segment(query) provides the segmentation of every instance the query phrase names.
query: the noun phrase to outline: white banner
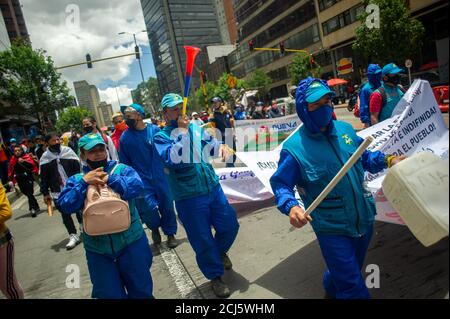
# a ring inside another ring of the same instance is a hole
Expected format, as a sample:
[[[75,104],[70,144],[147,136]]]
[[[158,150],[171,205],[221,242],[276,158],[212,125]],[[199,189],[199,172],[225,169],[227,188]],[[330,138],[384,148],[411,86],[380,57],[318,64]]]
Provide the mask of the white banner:
[[[416,80],[400,102],[394,111],[395,116],[374,126],[359,132],[358,135],[364,138],[370,134],[375,139],[368,149],[373,151],[379,150],[387,154],[405,155],[409,156],[417,152],[426,151],[432,152],[444,158],[448,158],[449,133],[428,82],[421,80]],[[281,147],[273,151],[263,152],[238,152],[237,155],[260,180],[265,187],[271,191],[269,179],[277,169]],[[377,206],[377,219],[398,224],[404,224],[399,216],[391,206],[384,196],[381,189],[381,183],[385,175],[385,171],[375,175],[366,174],[367,187],[372,191],[375,197]]]

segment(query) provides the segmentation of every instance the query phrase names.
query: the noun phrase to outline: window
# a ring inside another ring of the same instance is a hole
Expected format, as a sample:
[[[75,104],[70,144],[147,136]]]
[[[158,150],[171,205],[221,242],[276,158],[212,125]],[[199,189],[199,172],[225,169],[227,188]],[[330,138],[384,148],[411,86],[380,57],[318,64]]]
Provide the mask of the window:
[[[360,5],[357,6],[345,11],[338,15],[324,22],[322,25],[324,35],[327,35],[340,29],[357,21],[359,14],[364,11],[364,6]]]
[[[318,1],[319,5],[319,11],[322,11],[329,8],[339,2],[341,0],[320,0]]]

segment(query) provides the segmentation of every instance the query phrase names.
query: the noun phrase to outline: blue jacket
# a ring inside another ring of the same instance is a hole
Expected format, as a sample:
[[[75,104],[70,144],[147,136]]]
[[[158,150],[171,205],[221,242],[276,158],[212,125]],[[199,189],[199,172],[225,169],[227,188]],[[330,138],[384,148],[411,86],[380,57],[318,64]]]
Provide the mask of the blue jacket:
[[[156,151],[153,141],[154,136],[161,130],[153,124],[147,124],[146,129],[141,131],[129,129],[123,133],[120,139],[119,156],[120,162],[134,168],[142,180],[144,187],[143,193],[147,199],[151,201],[150,205],[154,207],[158,206],[154,195],[155,193],[162,194],[172,200],[167,180],[163,171],[164,166]]]
[[[301,82],[297,91],[297,112],[304,124],[284,145],[280,155],[279,167],[270,180],[276,199],[277,205],[281,212],[288,215],[291,208],[299,204],[294,194],[294,186],[298,189],[304,207],[307,208],[326,186],[354,152],[362,141],[356,134],[351,125],[338,121],[332,121],[329,126],[328,131],[324,133],[313,134],[308,128],[311,124],[307,109],[307,104],[304,100],[304,92],[311,82],[306,80]],[[373,199],[370,193],[364,190],[364,171],[375,173],[386,168],[384,153],[366,151],[349,172],[311,215],[313,219],[312,226],[315,231],[320,234],[326,234],[345,235],[355,237],[365,233],[373,223],[375,212]]]
[[[141,193],[143,186],[141,179],[134,169],[123,164],[119,164],[113,175],[109,175],[107,185],[120,195],[123,200],[128,201],[130,209],[131,219],[131,224],[129,229],[119,233],[108,235],[90,236],[83,232],[82,235],[84,245],[86,250],[102,254],[115,254],[128,246],[128,245],[141,238],[144,232],[138,213],[135,207],[133,199]],[[83,209],[88,185],[83,179],[83,174],[78,174],[69,178],[58,199],[57,205],[61,212],[69,214]],[[109,161],[103,171],[109,172],[116,165],[116,161]],[[83,169],[84,174],[91,170],[85,165]]]
[[[379,88],[375,85],[369,82],[367,82],[362,88],[359,96],[360,100],[360,119],[362,123],[366,123],[371,124],[370,117],[370,111],[369,107],[370,97],[373,92]]]
[[[155,135],[154,140],[156,149],[165,166],[164,173],[165,171],[175,201],[191,198],[207,194],[220,182],[213,168],[208,161],[210,156],[217,154],[221,143],[208,134],[207,131],[192,122],[189,126],[188,134],[177,134],[173,131],[177,127],[169,125]]]
[[[237,120],[246,120],[246,112],[244,111],[237,112],[237,110],[234,114],[234,119]]]

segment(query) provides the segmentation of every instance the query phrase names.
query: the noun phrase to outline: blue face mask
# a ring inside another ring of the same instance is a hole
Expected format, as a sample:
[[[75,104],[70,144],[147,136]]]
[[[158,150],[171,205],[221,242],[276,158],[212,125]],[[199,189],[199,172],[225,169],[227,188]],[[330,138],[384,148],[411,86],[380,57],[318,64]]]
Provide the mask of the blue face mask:
[[[368,74],[368,79],[371,84],[377,87],[377,88],[381,86],[381,74]]]
[[[317,110],[308,112],[311,119],[318,128],[323,128],[328,126],[332,119],[332,114],[333,110],[331,106],[327,104],[323,105],[319,108]],[[320,133],[320,129],[319,131],[313,133]]]
[[[178,123],[177,120],[170,120],[170,126],[177,127],[178,127]]]

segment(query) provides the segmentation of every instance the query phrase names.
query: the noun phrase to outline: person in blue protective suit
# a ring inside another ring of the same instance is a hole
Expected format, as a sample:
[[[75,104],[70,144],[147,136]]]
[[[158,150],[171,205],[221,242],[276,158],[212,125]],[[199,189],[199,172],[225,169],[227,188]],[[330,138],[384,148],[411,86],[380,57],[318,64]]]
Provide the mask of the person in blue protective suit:
[[[372,234],[375,211],[374,201],[370,193],[363,188],[365,171],[376,173],[400,161],[404,157],[387,156],[379,151],[373,152],[365,151],[363,155],[340,182],[309,216],[305,215],[305,210],[323,190],[356,150],[362,141],[356,134],[350,124],[332,120],[331,98],[334,94],[324,80],[308,78],[300,82],[296,94],[296,110],[303,124],[284,144],[280,156],[279,167],[270,180],[279,210],[290,217],[290,224],[299,228],[310,222],[317,236],[320,247],[327,266],[324,276],[323,283],[327,295],[336,298],[369,298],[370,296],[361,273],[361,269]],[[296,185],[301,201],[296,200],[293,189]]]
[[[159,230],[160,226],[167,237],[167,244],[169,248],[174,248],[179,244],[175,236],[177,229],[177,224],[173,201],[165,175],[163,171],[164,167],[162,162],[156,152],[152,139],[160,130],[156,125],[148,124],[143,121],[145,114],[144,109],[138,104],[132,104],[129,106],[122,106],[121,110],[125,117],[125,121],[129,129],[123,133],[120,139],[119,158],[121,162],[134,168],[140,176],[144,184],[144,189],[141,195],[135,200],[137,208],[142,219],[147,226],[152,232],[152,239],[155,244],[161,244],[161,236]]]
[[[376,64],[369,64],[367,71],[368,82],[364,84],[361,90],[359,95],[360,101],[360,119],[366,128],[371,126],[369,105],[370,97],[374,91],[378,89],[381,85],[382,71],[380,66]]]
[[[107,185],[129,204],[131,221],[129,228],[119,233],[91,236],[84,232],[82,233],[89,273],[93,286],[92,297],[105,299],[140,298],[153,298],[152,292],[153,286],[150,271],[152,256],[151,250],[137,211],[132,200],[142,192],[143,184],[137,172],[132,168],[124,164],[119,164],[115,161],[108,161],[106,147],[101,135],[91,133],[82,137],[79,142],[81,156],[88,165],[83,167],[83,173],[70,177],[60,195],[57,202],[59,209],[65,214],[83,209],[89,185]]]
[[[393,63],[389,63],[383,67],[382,72],[383,80],[382,84],[370,97],[369,106],[372,124],[375,124],[391,117],[394,109],[406,92],[400,84],[400,73],[405,72]]]
[[[179,217],[186,231],[188,239],[196,254],[196,259],[200,269],[206,278],[211,280],[213,292],[220,298],[226,298],[231,294],[227,285],[221,279],[225,269],[232,269],[232,264],[227,254],[237,235],[239,227],[235,210],[229,204],[219,183],[219,179],[208,160],[218,154],[225,158],[229,158],[231,154],[229,148],[213,138],[202,128],[194,124],[189,124],[189,118],[182,115],[182,108],[183,100],[181,96],[171,93],[164,96],[161,103],[167,124],[154,138],[155,147],[165,166],[165,171],[172,192]],[[215,237],[211,231],[212,226],[215,230]]]

